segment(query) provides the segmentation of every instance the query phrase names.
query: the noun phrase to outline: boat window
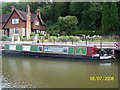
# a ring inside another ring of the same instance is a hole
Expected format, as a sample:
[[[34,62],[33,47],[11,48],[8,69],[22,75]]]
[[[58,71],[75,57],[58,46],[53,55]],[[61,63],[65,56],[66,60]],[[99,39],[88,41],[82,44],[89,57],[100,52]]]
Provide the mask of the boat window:
[[[41,46],[39,46],[39,51],[43,51],[43,47]]]

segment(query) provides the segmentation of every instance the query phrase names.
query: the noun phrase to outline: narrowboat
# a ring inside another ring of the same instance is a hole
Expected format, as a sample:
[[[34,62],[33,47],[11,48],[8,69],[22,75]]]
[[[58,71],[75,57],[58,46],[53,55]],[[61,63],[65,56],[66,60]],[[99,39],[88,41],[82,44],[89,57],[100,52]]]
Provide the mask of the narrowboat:
[[[110,54],[103,53],[99,53],[101,50],[98,51],[97,47],[94,45],[80,45],[64,44],[45,44],[35,43],[35,44],[15,43],[16,44],[10,43],[12,44],[6,44],[4,45],[4,49],[3,54],[7,53],[11,54],[15,53],[23,55],[30,55],[34,56],[32,55],[38,56],[53,57],[61,57],[66,58],[64,57],[70,58],[74,58],[83,59],[92,60],[90,59],[95,60],[109,60],[113,58],[114,57]]]

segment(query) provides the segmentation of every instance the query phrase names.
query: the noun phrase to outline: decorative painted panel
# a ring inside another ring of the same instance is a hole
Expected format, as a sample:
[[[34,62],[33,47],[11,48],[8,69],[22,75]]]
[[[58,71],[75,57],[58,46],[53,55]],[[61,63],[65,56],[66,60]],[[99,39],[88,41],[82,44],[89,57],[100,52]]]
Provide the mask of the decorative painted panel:
[[[31,51],[38,51],[38,46],[31,46]]]
[[[69,47],[68,55],[69,54],[74,54],[74,47]]]
[[[68,47],[56,46],[44,46],[44,52],[47,53],[55,53],[68,54]]]
[[[7,43],[5,46],[5,50],[9,50],[9,45]]]
[[[16,50],[22,50],[22,45],[16,45]]]
[[[9,45],[9,50],[16,50],[16,45]]]
[[[85,47],[77,47],[76,50],[76,55],[86,55],[87,53],[87,48]]]

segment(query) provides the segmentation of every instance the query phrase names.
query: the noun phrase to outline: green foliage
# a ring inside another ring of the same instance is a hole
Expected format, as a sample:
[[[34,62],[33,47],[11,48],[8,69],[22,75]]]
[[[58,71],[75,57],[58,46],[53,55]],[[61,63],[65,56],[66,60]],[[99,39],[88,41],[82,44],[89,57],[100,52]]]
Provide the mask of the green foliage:
[[[50,35],[54,36],[58,36],[59,31],[60,32],[58,23],[56,23],[48,22],[46,26],[46,30]]]
[[[77,28],[78,21],[76,17],[74,16],[67,16],[63,17],[59,17],[58,20],[60,31],[60,32],[64,32],[63,31],[68,35],[72,35],[73,33]]]
[[[110,18],[109,20],[110,16],[110,11],[109,7],[107,3],[105,3],[103,4],[102,5],[103,10],[102,15],[102,29],[104,32],[104,34],[107,34],[110,27]]]
[[[80,26],[80,29],[95,30],[97,27],[98,29],[101,25],[101,4],[99,3],[91,3],[91,5],[90,3],[88,7],[90,8],[86,8],[86,9],[82,11],[82,18]]]
[[[48,34],[46,34],[44,35],[45,39],[49,39],[50,35]]]
[[[36,13],[37,8],[39,8],[41,13],[42,19],[45,21],[46,25],[46,31],[51,35],[53,35],[58,36],[59,32],[61,35],[70,35],[85,34],[93,34],[92,32],[93,30],[99,33],[103,33],[103,35],[109,35],[114,33],[115,34],[120,34],[120,29],[119,31],[120,25],[120,2],[115,3],[115,2],[106,3],[92,2],[51,2],[53,3],[49,2],[3,2],[2,5],[2,14],[6,14],[11,13],[11,9],[10,9],[12,5],[16,7],[14,8],[24,11],[26,11],[26,5],[29,3],[31,7],[31,13]],[[66,16],[75,16],[77,19],[77,24],[72,25],[74,24],[70,24],[74,22],[74,21],[71,22],[72,19],[66,19],[65,20]],[[58,18],[60,18],[60,16],[65,18],[59,21]],[[101,29],[103,30],[100,31],[100,29]],[[98,30],[99,28],[99,31],[96,30]],[[84,30],[86,31],[83,31]]]
[[[111,3],[111,9],[110,7],[111,12],[110,10],[111,14],[111,16],[110,20],[111,24],[110,28],[112,31],[110,32],[116,32],[116,31],[118,28],[118,9],[116,3]],[[116,30],[115,31],[115,29],[116,29]]]
[[[88,2],[89,3],[81,2],[83,3],[76,2],[72,2],[70,5],[70,14],[76,16],[78,18],[79,24],[80,24],[82,20],[82,16],[83,14],[82,15],[83,11],[88,10],[90,3]]]
[[[35,33],[33,31],[30,35],[30,37],[35,36]]]
[[[69,6],[70,8],[70,2],[55,2],[53,3],[54,5],[53,9],[54,11],[54,16],[53,20],[57,21],[58,17],[60,16],[64,16],[69,15],[70,11]]]
[[[67,36],[61,36],[60,38],[59,36],[59,41],[62,42],[68,42],[69,37]]]
[[[11,13],[11,6],[16,6],[14,7],[20,10],[25,11],[26,11],[26,8],[27,2],[23,2],[25,3],[21,2],[17,3],[13,2],[6,2],[2,3],[2,13],[5,14]]]
[[[77,36],[69,36],[69,37],[68,41],[73,42],[77,42],[81,39]]]
[[[59,41],[57,40],[59,39],[55,36],[50,36],[49,38],[49,42]]]
[[[39,36],[45,36],[41,33],[38,33]]]
[[[83,35],[81,34],[90,35],[94,35],[96,33],[94,33],[90,30],[78,30],[73,34],[76,35]]]
[[[77,42],[81,39],[77,36],[60,36],[62,37],[58,37],[58,41],[61,42]]]
[[[107,35],[111,33],[115,33],[117,31],[114,31],[118,29],[118,11],[116,3],[110,3],[110,5],[106,3],[105,3],[101,6],[103,7],[102,18],[102,30],[104,31],[104,35]]]
[[[54,17],[53,13],[54,15],[53,4],[49,3],[47,4],[42,7],[37,7],[40,9],[42,17],[46,23],[49,19],[50,20],[52,21]]]
[[[2,3],[0,3],[0,16],[2,13]]]
[[[8,41],[9,40],[8,36],[4,35],[2,38],[2,41]]]

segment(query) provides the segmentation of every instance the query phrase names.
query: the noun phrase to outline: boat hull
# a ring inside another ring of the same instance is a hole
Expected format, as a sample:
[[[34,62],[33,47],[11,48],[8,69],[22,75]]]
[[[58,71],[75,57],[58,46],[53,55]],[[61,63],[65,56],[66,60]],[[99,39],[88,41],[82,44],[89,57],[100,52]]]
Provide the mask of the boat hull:
[[[112,58],[110,58],[106,59],[108,58],[104,59],[105,58],[102,59],[99,57],[85,56],[74,55],[62,54],[52,54],[48,53],[50,54],[46,53],[41,53],[33,52],[29,52],[17,51],[6,50],[2,51],[2,53],[3,57],[5,55],[9,56],[7,55],[12,56],[32,56],[43,57],[47,57],[60,58],[72,58],[70,59],[74,58],[72,59],[86,60],[103,60],[101,61],[108,60],[112,60]]]

